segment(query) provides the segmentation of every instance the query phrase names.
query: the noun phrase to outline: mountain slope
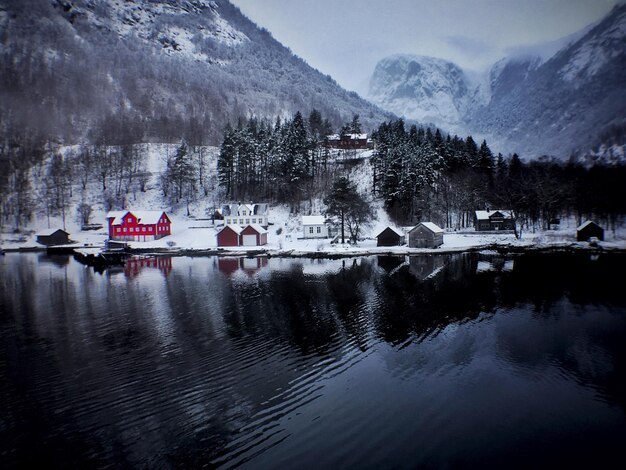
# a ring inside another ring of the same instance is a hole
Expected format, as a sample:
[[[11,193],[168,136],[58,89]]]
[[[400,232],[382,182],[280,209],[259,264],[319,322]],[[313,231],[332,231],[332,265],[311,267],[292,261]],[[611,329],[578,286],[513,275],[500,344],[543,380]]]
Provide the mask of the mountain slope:
[[[502,152],[517,152],[528,157],[548,154],[565,158],[577,151],[585,152],[601,144],[625,144],[626,137],[626,4],[616,7],[601,21],[567,38],[533,49],[523,50],[494,64],[482,80],[472,80],[470,74],[454,64],[443,60],[413,56],[394,56],[381,60],[372,76],[370,98],[384,108],[409,118],[425,118],[453,132],[478,134],[486,137]]]
[[[392,116],[340,87],[331,78],[313,69],[249,20],[227,0],[123,0],[100,1],[90,0],[0,0],[0,129],[5,136],[13,136],[27,129],[32,133],[69,142],[93,138],[115,125],[132,140],[175,140],[183,137],[204,142],[218,143],[224,126],[242,116],[254,115],[271,118],[317,109],[336,126],[359,114],[365,127],[372,127]]]
[[[463,117],[477,95],[477,88],[460,67],[448,61],[430,57],[399,54],[382,59],[376,66],[370,82],[369,98],[380,106],[402,116],[424,122],[430,122],[447,129],[456,128],[463,123]]]
[[[491,91],[492,98],[488,105],[474,109],[466,118],[466,122],[471,124],[473,130],[498,136],[509,146],[530,155],[545,153],[564,157],[577,150],[583,151],[601,143],[606,133],[616,126],[623,126],[626,119],[626,5],[616,8],[602,21],[576,42],[568,45],[544,63],[535,68],[528,63],[522,65],[523,70],[512,70],[520,64],[511,63],[505,71],[516,78],[506,81],[507,75],[500,74]]]

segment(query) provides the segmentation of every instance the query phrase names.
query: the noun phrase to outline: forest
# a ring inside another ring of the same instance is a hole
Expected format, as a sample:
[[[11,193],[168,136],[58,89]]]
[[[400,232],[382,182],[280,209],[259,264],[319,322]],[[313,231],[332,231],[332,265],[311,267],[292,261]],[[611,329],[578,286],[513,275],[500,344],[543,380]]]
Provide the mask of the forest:
[[[105,116],[90,134],[88,142],[71,146],[62,146],[34,134],[22,133],[19,143],[10,141],[0,144],[0,226],[20,230],[35,217],[79,217],[87,225],[96,205],[106,210],[127,208],[137,193],[148,191],[148,182],[159,191],[164,207],[184,208],[190,216],[190,204],[201,201],[208,213],[223,202],[252,201],[288,204],[293,213],[307,211],[315,200],[318,208],[339,178],[347,176],[355,165],[371,164],[372,178],[365,196],[368,201],[380,199],[392,220],[401,225],[411,225],[421,221],[432,221],[452,230],[473,226],[473,211],[480,209],[503,209],[513,211],[520,230],[547,229],[556,219],[572,217],[579,221],[592,217],[613,230],[626,212],[626,164],[589,162],[575,156],[564,162],[547,157],[526,162],[517,155],[494,155],[485,140],[478,145],[471,136],[463,138],[426,127],[406,126],[402,120],[383,122],[370,134],[375,148],[368,152],[369,161],[360,159],[357,151],[330,149],[327,138],[335,129],[328,118],[315,108],[306,118],[298,111],[292,118],[271,120],[251,117],[226,126],[218,152],[184,139],[165,155],[166,164],[162,175],[151,175],[147,165],[147,144],[141,142],[143,131],[130,120]],[[363,132],[359,116],[355,115],[337,129],[340,134]],[[77,213],[67,213],[78,196]]]

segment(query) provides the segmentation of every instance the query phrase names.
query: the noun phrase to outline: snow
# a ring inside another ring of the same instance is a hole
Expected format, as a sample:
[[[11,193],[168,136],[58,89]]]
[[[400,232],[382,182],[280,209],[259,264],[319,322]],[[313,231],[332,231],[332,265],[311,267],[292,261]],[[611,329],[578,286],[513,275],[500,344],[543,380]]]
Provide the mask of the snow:
[[[479,210],[475,211],[475,213],[477,220],[488,220],[491,216],[497,212],[501,213],[503,215],[508,218],[511,218],[511,212],[507,210],[494,210],[488,211],[483,210]]]
[[[588,226],[593,224],[594,225],[598,225],[594,222],[589,220],[583,223],[579,226],[578,226],[576,230],[578,231],[582,230]]]
[[[434,233],[440,233],[444,232],[444,230],[435,224],[431,222],[421,222],[421,223],[417,225],[422,225],[424,226]]]
[[[320,215],[321,216],[302,216],[302,224],[305,225],[321,225],[325,224],[325,217]]]
[[[392,230],[393,232],[402,237],[405,236],[405,233],[399,229],[396,228],[392,226],[388,226],[386,227],[375,235],[375,238],[379,238],[377,237],[383,232],[388,229]]]

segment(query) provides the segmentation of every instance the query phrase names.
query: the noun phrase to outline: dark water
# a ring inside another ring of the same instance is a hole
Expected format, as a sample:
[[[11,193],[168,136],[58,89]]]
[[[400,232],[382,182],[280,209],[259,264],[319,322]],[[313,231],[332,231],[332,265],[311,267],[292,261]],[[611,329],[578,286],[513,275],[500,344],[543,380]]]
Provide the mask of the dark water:
[[[51,258],[38,254],[0,256],[0,467],[140,467],[357,468],[586,466],[623,468],[626,447],[626,255],[524,255],[515,257],[481,254],[389,258],[379,257],[333,261],[264,259],[166,258],[134,261],[125,267],[98,274],[67,257]]]

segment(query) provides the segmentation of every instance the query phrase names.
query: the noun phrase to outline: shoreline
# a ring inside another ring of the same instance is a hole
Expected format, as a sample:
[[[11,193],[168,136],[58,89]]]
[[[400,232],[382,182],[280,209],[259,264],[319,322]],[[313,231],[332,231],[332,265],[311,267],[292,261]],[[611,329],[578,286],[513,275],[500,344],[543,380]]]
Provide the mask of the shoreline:
[[[556,252],[567,253],[584,252],[592,254],[613,253],[613,254],[626,253],[626,246],[606,246],[601,242],[596,246],[592,246],[585,242],[570,242],[568,243],[555,243],[527,244],[523,245],[490,243],[471,246],[448,247],[431,249],[419,248],[410,248],[405,246],[393,247],[360,248],[351,246],[344,251],[311,251],[292,249],[284,250],[256,248],[248,250],[232,250],[221,248],[195,249],[187,248],[130,248],[123,253],[129,255],[188,257],[241,257],[252,258],[256,257],[283,258],[336,259],[372,256],[409,256],[464,253],[487,251],[494,251],[501,254],[547,253]],[[79,250],[98,250],[104,247],[89,245],[70,246],[66,245],[55,247],[29,247],[7,248],[3,249],[4,253],[31,253],[72,254]]]

